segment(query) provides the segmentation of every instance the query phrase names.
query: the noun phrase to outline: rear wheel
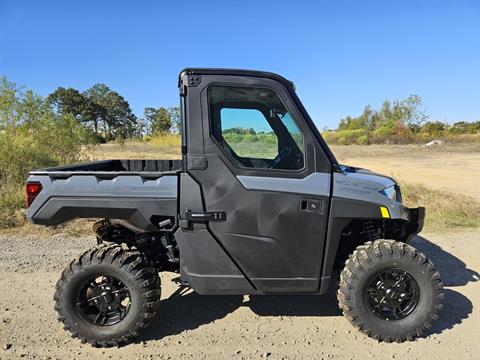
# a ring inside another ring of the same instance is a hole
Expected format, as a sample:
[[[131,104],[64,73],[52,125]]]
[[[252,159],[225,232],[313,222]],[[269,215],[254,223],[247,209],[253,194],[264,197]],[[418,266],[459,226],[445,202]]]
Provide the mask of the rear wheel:
[[[70,331],[72,337],[78,337],[83,342],[88,342],[95,346],[107,347],[116,346],[127,343],[140,334],[147,326],[155,314],[160,298],[160,282],[156,269],[146,265],[139,251],[126,250],[116,244],[115,246],[102,246],[89,250],[75,260],[64,270],[60,279],[57,283],[54,297],[55,303],[55,309],[58,313],[58,318],[64,325],[64,329]]]
[[[435,269],[433,264],[420,252],[411,246],[403,243],[391,240],[377,240],[358,247],[348,259],[341,274],[338,295],[339,304],[345,316],[349,319],[351,323],[369,336],[381,341],[389,342],[393,341],[402,342],[422,335],[438,317],[437,313],[442,309],[443,294],[442,290],[443,286],[439,273]]]

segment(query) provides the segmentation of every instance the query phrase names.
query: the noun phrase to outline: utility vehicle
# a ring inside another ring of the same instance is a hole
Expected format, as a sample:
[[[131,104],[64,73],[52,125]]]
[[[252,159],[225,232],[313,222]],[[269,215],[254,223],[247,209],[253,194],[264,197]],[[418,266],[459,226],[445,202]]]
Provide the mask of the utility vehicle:
[[[93,227],[99,244],[82,254],[67,266],[57,284],[54,299],[58,318],[71,335],[96,346],[113,346],[133,341],[153,319],[160,302],[160,272],[178,271],[182,283],[200,294],[274,295],[279,294],[325,294],[331,285],[338,285],[338,302],[344,314],[357,328],[377,340],[402,342],[423,335],[442,307],[442,282],[432,263],[408,242],[423,228],[425,209],[403,207],[399,185],[392,179],[363,169],[339,164],[320,134],[297,96],[293,83],[276,74],[258,71],[192,68],[183,70],[179,76],[182,123],[182,160],[111,160],[32,171],[26,185],[29,221],[36,224],[57,225],[75,218],[101,218]]]

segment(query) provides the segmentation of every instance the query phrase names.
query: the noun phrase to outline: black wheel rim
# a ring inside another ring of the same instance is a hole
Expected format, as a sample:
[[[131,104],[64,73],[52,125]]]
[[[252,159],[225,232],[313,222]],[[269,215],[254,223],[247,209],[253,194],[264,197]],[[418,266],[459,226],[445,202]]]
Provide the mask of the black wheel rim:
[[[110,326],[118,323],[126,316],[130,308],[131,302],[130,292],[123,282],[112,276],[103,276],[97,275],[87,280],[82,287],[78,295],[76,306],[78,312],[84,319],[94,325],[101,326]]]
[[[373,276],[371,280],[367,285],[365,292],[365,298],[368,309],[379,318],[388,321],[394,321],[403,319],[410,315],[415,309],[419,303],[420,295],[418,284],[411,274],[401,269],[387,269],[380,272]]]

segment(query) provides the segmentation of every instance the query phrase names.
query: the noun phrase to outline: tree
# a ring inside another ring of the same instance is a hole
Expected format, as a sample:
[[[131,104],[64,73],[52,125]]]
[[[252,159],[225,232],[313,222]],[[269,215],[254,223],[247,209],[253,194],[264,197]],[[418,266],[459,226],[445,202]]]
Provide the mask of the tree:
[[[19,103],[18,98],[23,96],[22,90],[17,87],[15,83],[11,82],[3,75],[0,79],[0,129],[9,127],[13,127],[21,122],[21,112]]]
[[[181,114],[180,107],[169,107],[168,110],[171,119],[172,127],[173,132],[176,133],[181,134],[182,132],[182,127]]]
[[[443,135],[446,129],[446,125],[443,123],[439,121],[434,121],[436,122],[428,122],[424,124],[421,128],[421,132],[429,135],[433,137],[439,137]]]
[[[111,90],[107,85],[99,83],[94,85],[90,88],[86,90],[83,94],[92,104],[91,115],[97,117],[98,127],[101,127],[106,140],[113,139],[119,136],[123,138],[131,136],[135,128],[137,118],[133,113],[128,102],[118,93]],[[95,131],[98,131],[97,126]]]
[[[138,117],[136,123],[135,128],[131,130],[133,131],[132,137],[135,137],[139,139],[142,139],[144,135],[148,135],[148,124],[147,120],[143,117],[139,118]]]
[[[352,118],[350,115],[345,118],[340,120],[340,123],[337,130],[353,130],[370,128],[374,128],[374,118],[375,112],[370,105],[366,105],[364,109],[362,114],[356,118]]]
[[[411,141],[415,138],[415,134],[419,131],[428,119],[422,104],[422,99],[417,95],[411,95],[406,99],[393,101],[385,100],[379,110],[373,110],[369,104],[365,107],[362,114],[358,117],[347,116],[340,121],[337,131],[341,131],[345,132],[344,136],[351,136],[355,130],[357,135],[361,134],[360,130],[365,131],[362,135],[367,142],[371,139],[376,142],[397,142],[401,143]]]
[[[338,127],[337,130],[340,131],[349,129],[350,125],[353,119],[351,116],[347,116],[347,117],[341,119]]]
[[[153,135],[162,135],[170,130],[172,124],[171,119],[171,115],[168,109],[161,107],[157,109],[152,107],[148,107],[144,109],[144,116],[147,121],[150,125],[150,128]]]
[[[73,88],[67,88],[59,87],[47,97],[47,101],[59,114],[64,115],[68,114],[74,117],[78,121],[86,125],[93,126],[95,133],[98,133],[98,125],[101,120],[105,110],[98,104],[93,101],[79,91]]]
[[[471,123],[463,121],[459,121],[461,122],[455,122],[449,129],[449,133],[454,134],[472,134],[479,133],[480,131],[480,121],[472,122]]]
[[[61,114],[71,114],[80,121],[86,107],[86,103],[89,102],[87,98],[77,90],[73,88],[67,88],[59,87],[52,93],[47,97],[47,102],[51,104],[56,111]]]
[[[413,133],[417,133],[419,131],[423,124],[425,124],[428,119],[428,117],[422,103],[422,98],[417,95],[411,95],[406,99],[402,100],[399,104],[402,110],[402,120],[403,124],[407,126]]]

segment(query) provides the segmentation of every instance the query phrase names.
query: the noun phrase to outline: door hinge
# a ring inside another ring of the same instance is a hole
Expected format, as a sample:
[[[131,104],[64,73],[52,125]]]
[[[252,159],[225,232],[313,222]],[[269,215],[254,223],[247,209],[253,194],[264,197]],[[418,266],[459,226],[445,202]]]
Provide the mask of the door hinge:
[[[187,87],[197,87],[202,81],[202,77],[198,75],[194,75],[190,74],[188,75],[184,75],[182,76],[179,88],[180,96],[185,97],[187,94]]]
[[[187,75],[186,78],[186,82],[183,84],[189,87],[195,87],[199,85],[202,81],[202,77],[198,75]]]
[[[179,93],[181,97],[185,97],[187,94],[187,86],[182,84],[179,88]]]

